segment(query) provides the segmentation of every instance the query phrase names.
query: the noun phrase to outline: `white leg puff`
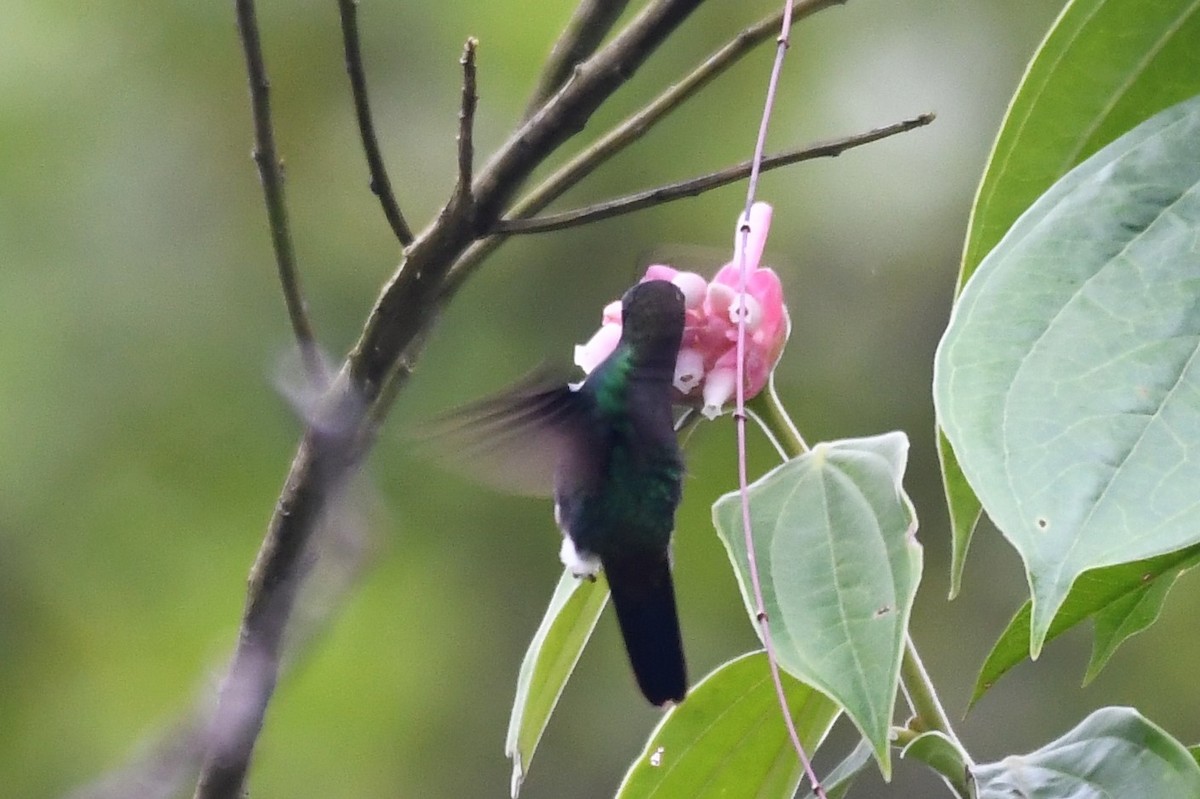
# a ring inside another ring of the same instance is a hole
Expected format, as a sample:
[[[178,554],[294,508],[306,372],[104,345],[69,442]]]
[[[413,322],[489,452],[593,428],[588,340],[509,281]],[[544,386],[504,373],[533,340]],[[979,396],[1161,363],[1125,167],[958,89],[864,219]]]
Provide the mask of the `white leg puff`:
[[[560,558],[565,567],[569,569],[576,577],[594,577],[599,571],[601,567],[599,558],[590,553],[582,553],[578,551],[569,535],[564,534],[562,546],[560,550]]]

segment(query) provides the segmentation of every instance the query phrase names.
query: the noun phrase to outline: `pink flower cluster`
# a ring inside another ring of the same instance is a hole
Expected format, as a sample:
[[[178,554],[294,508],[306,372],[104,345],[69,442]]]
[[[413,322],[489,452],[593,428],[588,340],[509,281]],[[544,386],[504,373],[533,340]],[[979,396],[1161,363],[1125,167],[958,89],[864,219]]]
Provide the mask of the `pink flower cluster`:
[[[680,404],[698,405],[709,419],[717,417],[736,394],[738,321],[744,313],[746,325],[745,395],[748,400],[762,390],[781,354],[791,328],[779,278],[773,270],[759,267],[773,212],[767,203],[754,203],[748,219],[749,232],[745,239],[746,292],[744,304],[739,294],[744,218],[740,218],[735,237],[735,258],[721,268],[710,282],[700,275],[659,264],[649,266],[642,280],[670,280],[682,290],[686,305],[685,332],[676,365],[674,382]],[[605,306],[601,327],[586,344],[575,347],[575,363],[588,374],[614,350],[621,336],[622,307],[619,300]]]

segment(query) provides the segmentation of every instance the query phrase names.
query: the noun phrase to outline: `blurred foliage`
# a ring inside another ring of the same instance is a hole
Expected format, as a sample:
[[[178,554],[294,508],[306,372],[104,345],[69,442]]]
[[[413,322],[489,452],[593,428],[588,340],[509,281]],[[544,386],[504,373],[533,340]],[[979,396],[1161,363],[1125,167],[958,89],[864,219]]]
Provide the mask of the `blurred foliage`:
[[[57,796],[124,762],[208,688],[233,644],[248,571],[300,429],[276,379],[289,344],[250,147],[247,95],[229,3],[10,1],[0,31],[0,647],[0,778],[9,797]],[[559,575],[558,540],[546,502],[504,497],[435,470],[406,450],[404,431],[441,409],[483,394],[545,360],[565,361],[636,272],[640,255],[665,242],[727,247],[744,188],[733,188],[578,230],[509,242],[446,311],[362,481],[374,555],[368,573],[327,634],[280,687],[257,752],[252,795],[354,797],[502,795],[509,781],[503,734],[519,662]],[[929,385],[932,351],[946,319],[969,203],[995,130],[1024,64],[1059,7],[1055,0],[855,1],[804,24],[795,37],[772,130],[772,149],[861,130],[932,109],[940,115],[933,127],[833,159],[766,175],[760,196],[777,207],[767,259],[783,275],[795,326],[780,372],[780,392],[810,441],[904,429],[913,440],[909,481],[930,563],[914,614],[914,633],[951,709],[963,707],[982,654],[1025,595],[1018,560],[990,530],[978,536],[960,601],[944,603],[949,546],[936,463]],[[346,350],[399,253],[366,183],[345,81],[335,3],[289,2],[259,8],[300,263],[315,323],[332,356]],[[467,34],[481,39],[478,150],[484,154],[512,128],[569,2],[362,3],[363,47],[384,150],[402,207],[416,226],[438,207],[453,181],[459,51]],[[959,731],[982,759],[1028,749],[1070,727],[1094,705],[1129,702],[1186,740],[1200,737],[1193,713],[1174,698],[1194,681],[1188,664],[1200,657],[1186,612],[1198,589],[1186,579],[1158,625],[1121,652],[1087,692],[1076,689],[1087,640],[1069,634],[984,700]],[[610,797],[658,717],[632,686],[612,621],[605,617],[551,723],[523,797]],[[693,438],[676,548],[677,586],[692,674],[755,646],[726,558],[709,522],[709,504],[734,483],[731,425],[707,424]],[[764,49],[575,192],[560,207],[702,172],[749,156],[770,57]],[[709,3],[584,132],[604,129],[774,3]],[[865,774],[854,796],[912,795],[938,782],[901,762],[892,789]],[[759,474],[774,463],[761,439],[750,465]]]

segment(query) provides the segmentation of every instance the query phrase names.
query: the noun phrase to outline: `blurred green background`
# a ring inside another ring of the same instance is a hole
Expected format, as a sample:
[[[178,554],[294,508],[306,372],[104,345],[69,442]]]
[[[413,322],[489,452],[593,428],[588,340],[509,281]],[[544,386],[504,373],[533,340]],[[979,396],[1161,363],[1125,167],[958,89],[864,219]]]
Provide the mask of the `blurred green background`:
[[[209,690],[235,639],[247,574],[300,431],[294,412],[277,387],[289,340],[253,164],[247,94],[230,3],[9,0],[0,32],[0,780],[5,797],[60,796],[119,766],[162,733]],[[332,624],[281,685],[267,719],[250,785],[252,796],[447,797],[508,795],[505,724],[520,659],[561,570],[548,502],[502,496],[432,468],[409,451],[404,433],[438,411],[493,390],[542,361],[567,362],[654,247],[684,244],[726,249],[745,193],[742,185],[584,228],[509,241],[445,312],[354,496],[369,536],[369,566]],[[780,392],[810,441],[905,429],[913,440],[908,486],[921,517],[927,568],[913,622],[917,642],[953,716],[961,715],[977,666],[1025,592],[1018,559],[990,528],[976,538],[961,599],[947,603],[948,530],[936,464],[929,385],[931,356],[946,318],[972,194],[1009,96],[1060,4],[1052,0],[857,0],[800,25],[787,64],[769,150],[855,132],[934,110],[934,126],[836,158],[769,173],[759,194],[777,208],[766,260],[782,273],[795,329],[779,370]],[[367,184],[342,63],[335,2],[290,1],[259,8],[298,254],[311,310],[325,349],[340,359],[399,255]],[[453,185],[460,46],[468,34],[479,37],[479,159],[507,136],[570,2],[363,3],[359,12],[376,119],[397,195],[413,226],[421,227]],[[1188,610],[1200,598],[1194,578],[1177,589],[1158,625],[1123,648],[1092,687],[1078,688],[1090,641],[1076,631],[1006,678],[959,729],[978,761],[1036,748],[1102,704],[1134,704],[1185,741],[1200,739],[1193,667],[1200,654]],[[633,688],[611,617],[605,616],[545,736],[523,797],[609,797],[658,717]],[[690,473],[675,546],[680,609],[693,679],[756,643],[720,544],[711,530],[708,506],[736,480],[729,419],[702,426],[688,447]],[[763,48],[562,202],[561,208],[701,173],[750,156],[770,60]],[[776,7],[761,1],[708,3],[589,126],[581,141],[629,112],[738,30]],[[854,796],[920,796],[941,790],[922,769],[900,762],[893,787],[868,774]],[[852,741],[845,728],[817,762],[827,764]],[[755,472],[773,464],[764,440],[753,438]]]

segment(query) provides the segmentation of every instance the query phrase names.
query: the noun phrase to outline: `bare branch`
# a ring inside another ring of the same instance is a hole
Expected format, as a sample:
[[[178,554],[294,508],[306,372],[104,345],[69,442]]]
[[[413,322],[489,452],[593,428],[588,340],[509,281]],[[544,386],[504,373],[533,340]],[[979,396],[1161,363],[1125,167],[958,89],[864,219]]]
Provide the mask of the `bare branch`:
[[[572,227],[667,203],[685,197],[694,196],[749,177],[753,160],[694,178],[658,187],[578,209],[530,219],[504,219],[492,227],[495,234],[524,234],[544,232]],[[761,170],[765,171],[820,157],[835,157],[847,150],[923,126],[933,121],[935,114],[927,113],[914,118],[863,133],[788,151],[762,159]]]
[[[501,215],[505,207],[534,168],[571,136],[583,129],[593,112],[622,85],[626,82],[667,37],[699,6],[702,0],[654,0],[610,42],[575,70],[574,77],[535,114],[518,129],[486,166],[476,182],[479,222],[486,230]]]
[[[463,81],[461,97],[461,108],[459,116],[458,151],[458,163],[459,173],[457,190],[464,198],[466,202],[471,203],[474,152],[473,141],[473,133],[474,119],[477,102],[476,77],[476,49],[479,41],[472,37],[467,39],[460,62],[463,68]]]
[[[523,119],[528,119],[566,82],[575,66],[590,56],[609,32],[628,4],[628,0],[581,0],[556,43],[544,67],[537,87],[527,106]]]
[[[403,247],[413,242],[413,235],[395,199],[376,136],[368,97],[357,23],[358,0],[338,0],[346,67],[350,81],[359,131],[370,175],[370,188],[380,201],[385,216],[394,234]]]
[[[711,54],[680,81],[672,85],[643,108],[624,120],[550,176],[517,203],[510,215],[517,219],[534,214],[626,147],[646,134],[652,127],[718,77],[759,44],[778,35],[784,12],[779,11],[743,30],[727,43]],[[795,6],[791,24],[829,7],[842,4],[847,0],[805,0]],[[540,202],[541,207],[519,213],[527,207]]]
[[[474,207],[465,207],[456,191],[430,226],[405,247],[403,262],[385,287],[346,363],[323,397],[319,423],[311,425],[301,441],[252,571],[238,642],[213,721],[222,731],[221,740],[208,749],[195,794],[196,799],[235,799],[239,795],[278,675],[282,639],[304,572],[303,554],[327,507],[358,468],[374,440],[388,402],[409,374],[439,307],[450,296],[443,288],[448,270],[478,236],[477,229],[491,226],[532,171],[583,125],[599,105],[620,87],[694,9],[702,0],[653,0],[627,28],[577,70],[576,76],[500,148],[473,183]],[[245,25],[257,37],[251,0],[238,0],[239,21],[246,6]]]
[[[303,578],[312,563],[310,543],[360,460],[349,451],[347,429],[313,425],[302,440],[250,576],[240,635],[206,736],[203,763],[194,795],[195,799],[238,799],[267,707],[279,676],[286,632]]]
[[[539,212],[597,168],[649,131],[653,126],[761,43],[776,36],[783,18],[783,11],[779,11],[744,30],[704,60],[679,82],[671,86],[646,106],[619,124],[544,180],[515,203],[509,211],[510,219],[525,219]],[[473,244],[454,265],[445,289],[451,293],[484,258],[505,240],[505,234],[495,234]],[[803,0],[794,7],[793,23],[828,7],[842,4],[847,0]]]
[[[261,179],[275,257],[286,307],[301,356],[311,380],[324,382],[323,369],[299,281],[284,195],[284,177],[282,163],[277,153],[272,126],[268,84],[253,0],[236,0],[235,4],[238,27],[246,63],[255,135],[253,155]]]

